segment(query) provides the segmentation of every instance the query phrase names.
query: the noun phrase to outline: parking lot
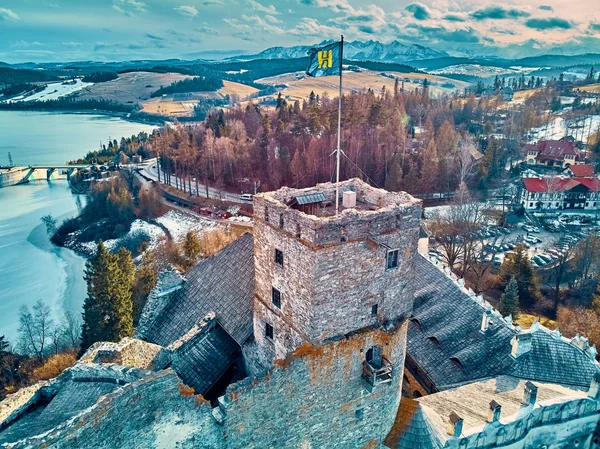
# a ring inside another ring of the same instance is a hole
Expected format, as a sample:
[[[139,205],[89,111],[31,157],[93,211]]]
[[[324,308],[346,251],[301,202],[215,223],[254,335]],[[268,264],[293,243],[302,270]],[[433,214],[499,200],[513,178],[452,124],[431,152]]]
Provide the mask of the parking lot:
[[[533,266],[539,269],[547,269],[564,260],[565,256],[570,257],[569,251],[592,230],[598,231],[598,227],[593,225],[594,217],[588,215],[566,214],[561,214],[554,216],[547,216],[543,219],[533,217],[533,220],[539,225],[534,225],[528,217],[524,217],[516,226],[508,228],[491,225],[484,226],[476,235],[471,237],[477,239],[483,247],[485,259],[497,267],[501,265],[506,257],[512,253],[517,245],[523,245],[526,249]],[[438,241],[431,245],[430,256],[443,261],[443,247]]]

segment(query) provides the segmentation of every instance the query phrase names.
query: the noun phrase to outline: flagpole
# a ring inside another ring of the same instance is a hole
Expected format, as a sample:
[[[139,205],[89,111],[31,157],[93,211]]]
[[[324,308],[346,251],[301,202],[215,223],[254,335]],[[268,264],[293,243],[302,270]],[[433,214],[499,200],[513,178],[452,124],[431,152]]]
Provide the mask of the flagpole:
[[[340,144],[341,132],[341,119],[342,97],[342,74],[343,52],[343,46],[344,38],[342,34],[341,38],[340,59],[339,89],[338,108],[338,126],[337,139],[336,162],[336,216],[339,212],[339,199],[340,165],[340,158],[341,148]]]

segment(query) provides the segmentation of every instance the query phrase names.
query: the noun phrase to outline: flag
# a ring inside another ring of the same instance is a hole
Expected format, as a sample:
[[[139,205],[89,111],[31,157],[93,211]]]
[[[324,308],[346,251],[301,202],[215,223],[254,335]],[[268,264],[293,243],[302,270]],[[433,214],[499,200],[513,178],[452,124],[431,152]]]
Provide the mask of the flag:
[[[320,76],[325,76],[340,75],[341,71],[343,42],[341,41],[323,47],[311,48],[308,53],[310,58],[310,63],[306,73],[307,75],[315,77]]]

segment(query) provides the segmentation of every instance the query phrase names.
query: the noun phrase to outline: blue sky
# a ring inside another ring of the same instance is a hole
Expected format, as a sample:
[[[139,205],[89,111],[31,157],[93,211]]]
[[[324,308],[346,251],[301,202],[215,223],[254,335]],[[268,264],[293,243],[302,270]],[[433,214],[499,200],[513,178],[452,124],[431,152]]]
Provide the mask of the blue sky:
[[[106,61],[136,59],[191,58],[216,55],[219,51],[226,55],[258,52],[271,46],[309,45],[344,34],[349,39],[411,42],[442,49],[451,53],[482,54],[516,57],[549,52],[571,54],[600,51],[600,11],[596,0],[530,0],[495,2],[485,0],[463,1],[439,0],[425,1],[382,0],[376,2],[364,0],[15,0],[1,0],[0,5],[0,62],[97,60]]]

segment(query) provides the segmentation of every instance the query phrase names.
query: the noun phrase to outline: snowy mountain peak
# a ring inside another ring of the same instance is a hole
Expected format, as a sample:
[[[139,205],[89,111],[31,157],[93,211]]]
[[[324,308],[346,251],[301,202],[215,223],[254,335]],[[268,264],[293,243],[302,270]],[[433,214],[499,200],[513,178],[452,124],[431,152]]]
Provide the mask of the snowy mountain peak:
[[[353,41],[344,43],[344,57],[348,59],[355,60],[383,62],[398,63],[404,63],[410,61],[430,59],[449,56],[446,52],[434,49],[417,44],[406,44],[395,40],[389,43],[382,43],[378,41],[369,40],[367,41]],[[271,47],[255,55],[248,55],[232,59],[241,59],[245,60],[262,59],[275,59],[298,58],[306,57],[310,48],[320,46],[326,45],[335,41],[330,40],[309,46],[279,47]]]

